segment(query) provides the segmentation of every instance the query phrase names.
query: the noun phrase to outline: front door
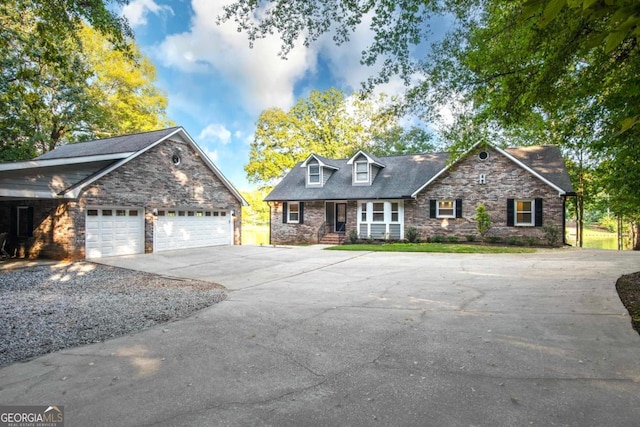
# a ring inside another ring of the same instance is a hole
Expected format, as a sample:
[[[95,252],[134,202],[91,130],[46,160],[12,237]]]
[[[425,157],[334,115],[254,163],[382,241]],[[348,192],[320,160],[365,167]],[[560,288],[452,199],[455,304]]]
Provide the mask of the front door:
[[[335,232],[345,232],[347,204],[345,203],[335,203]]]

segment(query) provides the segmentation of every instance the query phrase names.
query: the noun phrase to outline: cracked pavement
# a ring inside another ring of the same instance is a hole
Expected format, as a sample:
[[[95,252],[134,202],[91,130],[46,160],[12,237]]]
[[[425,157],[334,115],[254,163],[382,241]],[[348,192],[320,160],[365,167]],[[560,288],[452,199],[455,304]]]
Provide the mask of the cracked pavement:
[[[293,248],[233,246],[104,259],[102,263],[169,276],[219,282],[231,291],[228,299],[189,318],[97,344],[69,349],[0,369],[0,404],[64,405],[66,426],[208,426],[393,425],[474,426],[527,425],[616,426],[637,425],[640,413],[640,336],[632,329],[629,318],[616,293],[614,283],[620,275],[640,270],[640,253],[566,249],[514,255],[360,253],[322,250],[319,246]]]

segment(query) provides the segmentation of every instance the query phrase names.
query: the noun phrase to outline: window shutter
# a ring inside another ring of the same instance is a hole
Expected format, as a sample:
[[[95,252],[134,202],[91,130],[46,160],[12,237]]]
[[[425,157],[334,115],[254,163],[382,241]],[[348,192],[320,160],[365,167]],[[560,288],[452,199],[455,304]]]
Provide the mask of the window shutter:
[[[455,201],[456,205],[455,210],[455,217],[458,218],[462,218],[462,199],[456,199]]]
[[[27,237],[33,237],[34,221],[34,208],[35,207],[31,206],[27,208]]]
[[[535,226],[540,228],[543,224],[543,199],[541,198],[536,198],[535,201]]]
[[[283,202],[283,207],[282,216],[283,214],[282,221],[283,223],[287,223],[287,216],[288,206],[287,202]]]
[[[304,202],[299,202],[299,224],[303,224],[304,220]]]
[[[17,226],[17,219],[18,209],[15,205],[10,208],[10,224],[9,235],[12,237],[17,237],[18,233]]]
[[[507,226],[514,226],[514,199],[507,199]]]
[[[436,218],[436,208],[437,202],[435,199],[431,199],[430,202],[430,218]]]

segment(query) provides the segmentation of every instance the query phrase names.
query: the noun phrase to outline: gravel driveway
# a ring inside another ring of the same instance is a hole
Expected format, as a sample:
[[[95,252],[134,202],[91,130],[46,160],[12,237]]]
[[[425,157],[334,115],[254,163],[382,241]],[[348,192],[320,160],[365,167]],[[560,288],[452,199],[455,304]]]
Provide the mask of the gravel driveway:
[[[188,316],[196,311],[226,299],[226,293],[221,286],[200,281],[172,279],[153,274],[83,262],[73,262],[19,269],[10,269],[0,272],[0,366],[70,347],[97,342]]]

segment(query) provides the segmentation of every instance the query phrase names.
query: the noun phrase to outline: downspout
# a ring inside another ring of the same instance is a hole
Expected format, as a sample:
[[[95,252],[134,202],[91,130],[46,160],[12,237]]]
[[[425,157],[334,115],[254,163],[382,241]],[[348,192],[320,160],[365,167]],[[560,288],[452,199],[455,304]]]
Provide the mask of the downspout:
[[[272,206],[271,202],[268,202],[269,208],[270,206],[269,213],[269,245],[272,245]]]

